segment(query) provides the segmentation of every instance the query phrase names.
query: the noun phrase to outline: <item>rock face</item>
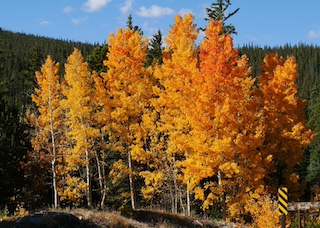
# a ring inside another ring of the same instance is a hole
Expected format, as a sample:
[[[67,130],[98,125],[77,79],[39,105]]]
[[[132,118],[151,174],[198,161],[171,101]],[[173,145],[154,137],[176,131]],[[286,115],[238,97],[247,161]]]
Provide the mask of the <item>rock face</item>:
[[[15,227],[18,228],[26,228],[31,227],[38,228],[42,227],[59,228],[70,228],[83,227],[87,227],[85,223],[72,214],[55,212],[42,212],[40,213],[36,213],[33,215],[27,216],[21,219],[16,223]]]

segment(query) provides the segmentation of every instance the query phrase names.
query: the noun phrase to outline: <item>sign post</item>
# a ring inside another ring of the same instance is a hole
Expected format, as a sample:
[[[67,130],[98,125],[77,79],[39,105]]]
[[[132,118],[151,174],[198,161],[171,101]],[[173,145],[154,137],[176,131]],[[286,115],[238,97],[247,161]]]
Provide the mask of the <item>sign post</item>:
[[[288,213],[288,197],[287,192],[288,194],[288,189],[285,187],[282,187],[278,188],[278,205],[279,211],[280,211],[282,215],[281,222],[282,227],[285,228],[286,216]]]

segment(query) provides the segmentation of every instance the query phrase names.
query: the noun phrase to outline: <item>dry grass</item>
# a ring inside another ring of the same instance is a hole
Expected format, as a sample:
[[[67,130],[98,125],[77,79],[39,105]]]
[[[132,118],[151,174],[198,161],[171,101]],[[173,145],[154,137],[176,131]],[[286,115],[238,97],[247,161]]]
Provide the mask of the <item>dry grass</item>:
[[[199,227],[214,227],[236,227],[231,224],[227,225],[228,224],[211,221],[205,220],[205,221],[194,218],[167,213],[152,211],[141,210],[133,212],[133,219],[127,218],[122,216],[117,212],[109,212],[94,210],[83,209],[77,208],[79,209],[49,209],[48,212],[58,212],[62,213],[71,214],[75,216],[84,222],[85,227],[98,228],[108,227],[113,228],[113,227],[122,228],[146,228],[150,227],[161,228],[167,228],[188,227],[192,228]],[[6,228],[14,227],[19,218],[20,217],[6,217],[6,220],[0,221],[0,227],[8,227]]]
[[[115,212],[107,212],[94,210],[82,209],[78,208],[80,209],[74,209],[52,210],[55,211],[72,214],[82,220],[89,222],[89,224],[93,226],[94,227],[109,227],[130,228],[145,228],[150,227],[146,224],[142,223],[135,221],[136,220],[126,218],[120,215],[119,213]]]
[[[85,227],[98,228],[110,227],[125,228],[146,228],[151,227],[146,224],[138,222],[134,220],[126,218],[115,212],[113,213],[93,210],[81,209],[49,209],[48,212],[58,212],[70,214],[74,215],[87,224]],[[9,228],[15,226],[17,221],[22,217],[19,216],[9,216],[3,217],[0,221],[0,228],[4,227]]]
[[[228,223],[223,222],[208,220],[204,220],[200,218],[196,217],[192,217],[158,211],[146,210],[138,210],[133,212],[133,218],[141,222],[147,223],[153,225],[152,227],[163,228],[190,228],[199,228],[203,227],[210,228],[217,228],[222,227],[226,228],[229,227],[231,228],[236,226],[232,223],[226,224]]]

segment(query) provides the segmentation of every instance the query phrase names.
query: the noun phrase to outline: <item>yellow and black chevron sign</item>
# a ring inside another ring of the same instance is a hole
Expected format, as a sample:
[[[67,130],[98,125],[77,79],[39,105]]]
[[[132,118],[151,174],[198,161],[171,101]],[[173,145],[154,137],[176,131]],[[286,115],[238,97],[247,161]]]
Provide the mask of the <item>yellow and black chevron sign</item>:
[[[287,206],[288,208],[288,195],[287,197],[288,189],[285,187],[281,187],[279,188],[278,189],[278,205],[279,211],[283,214],[287,215],[288,213]]]

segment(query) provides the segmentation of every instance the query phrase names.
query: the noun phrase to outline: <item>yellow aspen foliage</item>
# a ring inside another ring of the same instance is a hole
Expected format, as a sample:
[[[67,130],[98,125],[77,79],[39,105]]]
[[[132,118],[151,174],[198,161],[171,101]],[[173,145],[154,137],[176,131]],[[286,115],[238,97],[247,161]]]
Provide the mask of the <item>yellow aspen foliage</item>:
[[[165,174],[163,173],[161,169],[160,169],[153,172],[145,171],[140,172],[140,176],[144,178],[145,182],[145,186],[143,187],[141,191],[143,195],[147,200],[153,198],[154,196],[162,193],[162,186],[164,183],[164,179]]]
[[[297,72],[297,63],[293,57],[283,58],[279,58],[275,53],[265,56],[262,66],[263,72],[259,79],[259,87],[263,104],[266,128],[268,129],[265,133],[265,138],[263,150],[273,155],[274,164],[273,168],[269,171],[270,176],[277,174],[277,180],[272,183],[277,183],[281,185],[286,186],[290,189],[289,195],[292,200],[296,199],[303,193],[304,187],[300,184],[299,177],[295,172],[294,169],[301,161],[303,154],[303,148],[307,146],[313,139],[314,135],[311,130],[306,127],[305,123],[306,119],[304,114],[304,110],[306,105],[306,101],[298,98],[298,87],[294,84],[298,77]],[[274,190],[279,187],[270,183]]]
[[[177,164],[184,156],[185,148],[182,148],[183,142],[179,146],[178,142],[182,142],[188,137],[184,136],[191,130],[183,110],[187,109],[185,100],[186,101],[191,90],[191,79],[192,75],[197,73],[197,67],[198,61],[197,56],[198,52],[195,43],[198,33],[191,14],[188,14],[183,17],[177,15],[174,20],[174,24],[168,32],[168,36],[165,40],[166,47],[163,53],[163,65],[152,65],[154,74],[157,84],[153,85],[154,97],[152,100],[152,108],[149,113],[146,112],[143,119],[143,126],[149,133],[149,146],[147,150],[148,161],[142,161],[148,165],[149,170],[141,172],[141,176],[145,178],[145,187],[142,191],[145,197],[149,199],[151,194],[156,195],[161,193],[162,197],[173,198],[171,208],[173,212],[177,212],[178,202],[178,192],[181,191],[181,181],[178,174],[181,172]],[[165,195],[164,192],[170,192],[170,195]]]
[[[135,208],[134,197],[133,181],[134,174],[132,164],[132,160],[138,160],[144,156],[144,150],[141,149],[144,143],[142,141],[144,133],[140,125],[145,108],[149,106],[151,96],[152,96],[151,86],[147,69],[144,66],[148,41],[147,39],[143,39],[139,32],[134,32],[128,28],[124,30],[119,29],[116,34],[111,33],[108,42],[109,51],[107,54],[107,60],[104,61],[104,65],[108,68],[108,72],[95,77],[96,88],[102,107],[102,111],[99,115],[99,122],[103,124],[103,128],[104,134],[108,135],[109,147],[112,151],[124,153],[128,157],[129,180],[130,184],[132,208]]]
[[[86,183],[78,177],[72,176],[71,176],[68,174],[67,173],[65,180],[65,182],[66,188],[62,189],[59,189],[59,193],[61,201],[70,201],[74,203],[76,205],[80,205],[82,201],[82,197],[85,193],[85,191],[87,187]]]
[[[268,228],[274,228],[281,227],[280,220],[281,222],[281,214],[278,208],[278,201],[272,198],[272,196],[265,191],[263,186],[262,186],[254,191],[247,195],[246,200],[246,204],[244,207],[245,212],[250,214],[253,221],[249,227]],[[239,210],[235,210],[236,214],[231,217],[235,217],[239,216]],[[230,208],[230,213],[233,214],[232,208]]]
[[[147,40],[142,40],[140,33],[134,33],[129,29],[124,30],[119,29],[116,35],[111,33],[108,41],[109,51],[107,55],[107,59],[103,62],[108,68],[108,72],[95,77],[96,88],[99,99],[103,106],[103,110],[99,121],[105,123],[105,132],[109,135],[110,139],[113,143],[110,145],[112,150],[117,150],[122,152],[128,149],[125,147],[132,144],[134,138],[129,132],[133,133],[142,116],[143,108],[148,105],[148,102],[151,95],[151,88],[148,81],[147,71],[144,67],[145,54],[147,46]],[[118,140],[117,137],[124,137],[125,140]],[[127,145],[123,146],[123,141]]]
[[[113,163],[109,176],[111,177],[112,183],[113,184],[114,184],[120,181],[126,177],[129,176],[130,171],[129,173],[128,167],[125,161],[121,160],[119,160]]]
[[[32,96],[32,100],[36,105],[38,107],[39,115],[36,120],[37,124],[45,130],[32,139],[32,142],[36,150],[40,150],[44,143],[51,140],[51,135],[58,131],[59,123],[61,123],[60,115],[59,102],[61,95],[61,90],[58,73],[59,69],[59,63],[54,63],[49,55],[45,63],[41,68],[41,72],[36,72],[36,77],[39,88],[35,89],[35,93]]]
[[[94,117],[95,105],[93,102],[94,89],[93,91],[93,80],[88,70],[87,66],[81,53],[78,49],[74,49],[73,53],[69,56],[66,64],[65,65],[65,85],[63,88],[63,92],[65,99],[61,101],[61,106],[65,109],[66,123],[68,130],[67,134],[71,148],[69,149],[70,154],[66,157],[67,167],[71,178],[78,178],[78,176],[73,176],[76,172],[81,172],[85,173],[85,177],[81,177],[82,179],[77,182],[79,186],[71,186],[69,187],[82,189],[85,188],[85,192],[87,199],[87,203],[90,208],[92,206],[91,191],[91,179],[90,160],[94,153],[94,147],[95,141],[100,135],[100,130],[94,127]],[[66,182],[68,190],[68,179]]]
[[[38,112],[29,114],[29,121],[34,129],[34,132],[31,139],[31,143],[34,149],[34,151],[30,155],[30,159],[32,160],[40,166],[46,167],[48,169],[47,165],[50,165],[50,169],[52,181],[53,195],[54,202],[53,203],[54,207],[57,207],[59,203],[58,194],[58,182],[61,177],[58,170],[58,167],[61,162],[61,152],[60,148],[63,133],[61,129],[62,121],[61,109],[59,104],[61,97],[61,87],[58,73],[59,71],[59,63],[55,63],[49,55],[41,68],[41,72],[36,72],[36,79],[39,87],[35,89],[35,93],[32,96],[32,100],[35,104]]]

